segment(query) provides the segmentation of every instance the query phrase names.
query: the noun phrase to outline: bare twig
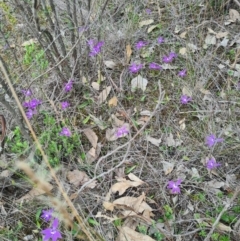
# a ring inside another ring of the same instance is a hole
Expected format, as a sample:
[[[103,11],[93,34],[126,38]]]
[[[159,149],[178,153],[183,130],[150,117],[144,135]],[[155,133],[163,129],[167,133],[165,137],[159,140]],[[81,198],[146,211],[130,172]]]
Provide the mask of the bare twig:
[[[156,113],[164,97],[164,91],[161,90],[160,80],[159,83],[159,99],[157,104],[148,121],[142,127],[129,141],[122,145],[118,147],[104,156],[101,157],[98,161],[95,168],[94,174],[94,178],[93,178],[87,182],[79,189],[78,194],[79,195],[80,193],[84,188],[95,180],[101,177],[110,173],[123,164],[124,164],[125,160],[125,158],[117,165],[106,172],[99,174],[101,175],[96,176],[96,172],[98,167],[102,160],[103,160],[112,155],[123,148],[129,145],[146,127],[149,123],[152,118]]]
[[[233,202],[238,195],[240,191],[240,187],[237,187],[237,188],[234,193],[232,197],[229,201],[227,204],[226,202],[226,204],[222,210],[219,214],[217,218],[212,226],[212,227],[207,236],[204,240],[205,241],[209,241],[211,237],[212,234],[216,228],[222,216],[227,210]]]
[[[90,241],[97,240],[103,240],[98,233],[97,234],[94,230],[90,229],[84,221],[82,217],[78,214],[78,212],[71,201],[60,182],[57,177],[49,162],[48,158],[43,150],[42,146],[37,137],[26,115],[22,106],[14,89],[8,74],[0,58],[0,69],[2,72],[15,100],[22,115],[30,131],[38,149],[40,152],[44,160],[50,171],[51,175],[55,181],[62,195],[66,201],[71,210],[73,214],[76,218],[82,230]]]
[[[234,0],[234,1],[240,8],[240,2],[239,4],[238,0]]]

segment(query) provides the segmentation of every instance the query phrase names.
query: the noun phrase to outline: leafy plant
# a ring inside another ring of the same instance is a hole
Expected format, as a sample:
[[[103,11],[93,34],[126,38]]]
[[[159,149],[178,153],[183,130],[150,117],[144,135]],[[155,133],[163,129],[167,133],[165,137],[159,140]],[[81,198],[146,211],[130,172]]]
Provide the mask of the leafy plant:
[[[40,143],[42,144],[49,159],[51,165],[54,166],[59,164],[59,162],[62,158],[66,158],[76,150],[80,145],[80,137],[78,134],[74,133],[69,137],[64,136],[59,134],[61,130],[61,128],[57,123],[54,117],[50,115],[46,112],[43,112],[44,116],[43,122],[45,126],[44,130],[41,135],[39,139],[40,139]]]
[[[45,70],[48,66],[48,61],[46,58],[44,50],[40,49],[35,45],[37,44],[32,43],[32,44],[25,46],[25,54],[23,58],[23,63],[27,66],[31,65],[34,61],[35,62],[38,69],[41,70]]]
[[[173,211],[169,205],[164,205],[164,207],[163,207],[165,212],[164,215],[165,219],[170,220],[173,218]]]
[[[24,141],[21,132],[20,127],[17,126],[14,130],[13,133],[13,137],[11,138],[8,137],[6,142],[8,146],[9,147],[11,152],[16,154],[20,154],[27,150],[28,146],[29,146],[27,141]]]
[[[122,219],[115,219],[117,220],[113,220],[115,221],[113,222],[116,227],[121,226],[122,226]]]
[[[143,225],[138,225],[137,228],[139,232],[145,235],[147,234],[147,227]]]
[[[6,237],[7,240],[18,241],[19,239],[18,240],[18,235],[21,230],[23,226],[22,222],[20,221],[18,221],[16,227],[12,227],[11,229],[1,229],[0,232],[1,237],[0,235],[0,237],[4,238],[3,241]]]

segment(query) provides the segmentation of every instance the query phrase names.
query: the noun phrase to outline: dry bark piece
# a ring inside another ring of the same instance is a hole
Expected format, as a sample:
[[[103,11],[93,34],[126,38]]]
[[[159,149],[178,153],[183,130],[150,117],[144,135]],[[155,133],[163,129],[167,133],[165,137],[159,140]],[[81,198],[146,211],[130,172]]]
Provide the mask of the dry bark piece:
[[[111,86],[106,87],[99,95],[98,98],[98,104],[102,104],[107,98],[111,90]]]
[[[98,137],[94,131],[92,129],[88,128],[88,129],[83,130],[83,132],[86,136],[94,148],[96,149],[97,145]]]
[[[75,170],[73,171],[69,171],[67,175],[67,177],[70,183],[71,183],[75,186],[77,187],[81,185],[82,185],[90,180],[90,179],[85,172],[79,171],[80,170]],[[86,186],[93,189],[96,185],[96,181],[94,181],[88,185]]]

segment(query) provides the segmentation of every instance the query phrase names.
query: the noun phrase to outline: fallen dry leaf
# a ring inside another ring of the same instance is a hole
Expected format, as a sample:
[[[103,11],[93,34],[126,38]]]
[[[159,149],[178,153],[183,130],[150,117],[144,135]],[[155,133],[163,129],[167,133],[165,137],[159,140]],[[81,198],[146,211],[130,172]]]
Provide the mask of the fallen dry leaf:
[[[111,118],[111,122],[114,127],[120,127],[124,125],[124,121],[121,120],[116,117],[116,115],[112,114],[110,120]]]
[[[194,54],[196,51],[196,50],[200,49],[195,45],[191,43],[188,43],[187,45],[188,49],[190,49]]]
[[[28,193],[19,199],[15,201],[19,202],[24,201],[22,200],[29,201],[31,200],[35,197],[40,195],[45,194],[45,193],[46,192],[41,189],[36,187],[32,189],[28,192]],[[47,183],[44,184],[46,185],[48,190],[50,191],[54,188],[53,187],[51,184]]]
[[[215,45],[216,43],[216,39],[215,35],[209,34],[208,34],[205,39],[205,44],[208,45]]]
[[[127,61],[126,60],[127,64],[128,64],[131,58],[132,51],[131,47],[132,46],[128,44],[126,47],[126,51]]]
[[[84,172],[77,170],[73,170],[75,171],[70,171],[67,173],[67,177],[70,183],[71,183],[75,186],[77,187],[84,184],[85,183],[90,180],[90,179],[85,172]],[[88,185],[86,186],[93,189],[96,185],[96,181],[94,181]]]
[[[226,184],[224,182],[220,182],[214,179],[208,182],[206,182],[207,186],[207,187],[216,188],[220,188],[224,186]]]
[[[144,78],[140,75],[138,75],[138,76],[132,79],[131,84],[131,91],[134,92],[135,92],[135,90],[139,88],[142,89],[143,93],[146,89],[146,87],[148,83],[148,80]]]
[[[132,173],[130,173],[129,175],[128,173],[128,178],[133,181],[135,181],[141,183],[141,181],[143,185],[144,182]]]
[[[130,180],[124,180],[126,181],[119,182],[113,185],[111,189],[112,192],[114,193],[118,192],[120,194],[118,195],[122,195],[129,187],[136,187],[144,183],[142,182],[143,183],[128,181]]]
[[[86,136],[94,148],[95,148],[97,147],[98,137],[94,131],[92,129],[88,128],[86,129],[84,129],[83,132]]]
[[[216,34],[216,38],[219,39],[225,37],[230,33],[227,32],[219,32]]]
[[[187,51],[187,48],[183,47],[184,48],[180,48],[179,53],[182,55],[186,55]]]
[[[234,9],[230,9],[229,11],[229,15],[232,22],[237,22],[235,21],[240,20],[240,15],[238,11]]]
[[[115,210],[114,209],[114,205],[115,206],[113,203],[109,202],[105,202],[107,201],[103,202],[103,206],[106,210],[111,211]]]
[[[119,227],[119,234],[116,241],[155,241],[150,237],[148,236],[137,232],[133,230],[128,227]]]
[[[185,32],[182,32],[179,36],[184,39],[186,38],[187,31],[183,31]]]
[[[104,65],[105,64],[107,68],[112,69],[116,66],[116,62],[115,64],[114,62],[110,60],[108,61],[104,61]]]
[[[224,224],[220,222],[219,224],[218,222],[217,229],[218,229],[224,232],[231,232],[232,230],[232,228],[231,227]]]
[[[228,45],[229,39],[228,39],[225,37],[219,44],[218,46],[221,46],[226,47]]]
[[[209,33],[212,34],[216,35],[217,33],[213,30],[211,28],[207,28]]]
[[[99,83],[95,82],[92,82],[91,87],[92,85],[93,89],[97,90],[98,92],[100,88],[100,87]]]
[[[114,97],[110,99],[108,103],[109,107],[114,106],[116,107],[118,102],[118,100],[116,96],[114,96]]]
[[[38,42],[36,38],[32,38],[34,39],[31,39],[27,41],[23,42],[21,46],[23,47],[28,46],[34,44]]]
[[[204,94],[207,95],[211,95],[211,92],[209,90],[202,88],[200,88],[199,91]]]
[[[143,213],[143,211],[147,210],[150,211],[150,212],[154,210],[144,201],[145,197],[145,196],[144,192],[142,195],[136,198],[137,197],[130,197],[128,196],[117,199],[114,201],[113,202],[114,205],[125,205],[133,209],[135,213]]]
[[[147,33],[151,33],[155,28],[159,26],[160,25],[153,25],[149,27],[147,31]]]
[[[146,136],[146,140],[153,144],[154,145],[158,147],[159,146],[161,142],[161,138],[159,139],[154,138],[150,136]]]
[[[86,161],[90,164],[95,161],[98,157],[101,151],[101,147],[102,147],[101,143],[97,143],[97,148],[92,147],[87,153],[86,157]]]
[[[180,128],[181,130],[185,130],[186,126],[185,122],[185,118],[181,119],[179,122]]]
[[[109,86],[105,88],[99,95],[98,100],[98,104],[102,104],[107,98],[111,90],[111,86]]]
[[[130,187],[138,187],[138,186],[143,184],[146,182],[144,182],[133,174],[131,172],[128,176],[130,180],[123,179],[123,180],[119,182],[114,184],[111,188],[111,192],[115,193],[118,192],[119,192],[119,195],[121,195]]]
[[[0,177],[5,177],[5,178],[10,176],[11,174],[9,170],[5,170],[0,173]]]
[[[180,145],[181,145],[182,141],[183,140],[174,140],[172,133],[170,133],[168,137],[166,139],[167,144],[169,147],[172,146],[176,147]]]
[[[174,164],[169,162],[164,161],[160,162],[163,164],[163,169],[165,173],[165,175],[167,175],[172,172],[173,168],[174,168]]]
[[[133,216],[133,218],[131,217],[127,217],[123,223],[122,227],[123,226],[124,227],[128,227],[134,230],[136,229],[139,223]]]
[[[106,78],[102,75],[100,70],[98,70],[98,80],[102,82],[102,80],[103,82]]]
[[[107,129],[106,132],[106,140],[109,141],[114,141],[118,139],[118,138],[116,134],[116,128],[112,128],[114,129]]]
[[[150,19],[146,20],[139,22],[139,26],[141,29],[141,27],[149,25],[153,23],[155,21],[153,19]]]

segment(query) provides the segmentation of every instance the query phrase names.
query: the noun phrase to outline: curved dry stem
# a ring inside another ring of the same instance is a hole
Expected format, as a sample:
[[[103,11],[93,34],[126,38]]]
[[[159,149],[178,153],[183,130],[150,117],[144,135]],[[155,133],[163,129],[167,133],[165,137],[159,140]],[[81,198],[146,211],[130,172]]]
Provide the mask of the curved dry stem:
[[[78,212],[71,201],[55,174],[54,170],[53,170],[45,153],[31,125],[25,113],[23,108],[15,91],[12,84],[6,69],[1,59],[0,60],[0,68],[5,78],[7,85],[8,85],[11,92],[24,119],[26,123],[28,128],[30,131],[35,142],[37,147],[42,155],[43,159],[48,167],[51,175],[55,181],[62,195],[71,209],[72,212],[74,216],[77,220],[82,230],[86,235],[88,239],[88,240],[92,241],[99,240],[103,240],[103,238],[94,230],[85,223],[83,219],[78,213]]]

